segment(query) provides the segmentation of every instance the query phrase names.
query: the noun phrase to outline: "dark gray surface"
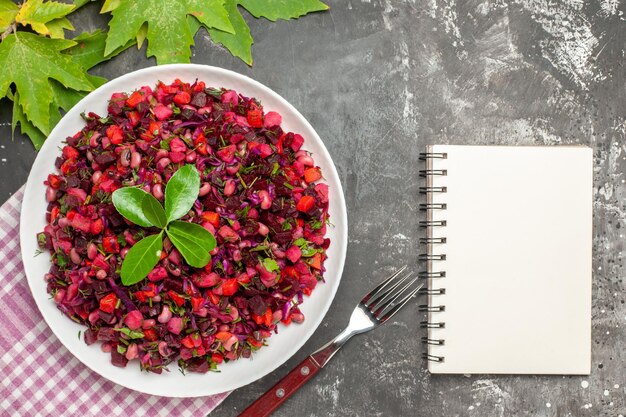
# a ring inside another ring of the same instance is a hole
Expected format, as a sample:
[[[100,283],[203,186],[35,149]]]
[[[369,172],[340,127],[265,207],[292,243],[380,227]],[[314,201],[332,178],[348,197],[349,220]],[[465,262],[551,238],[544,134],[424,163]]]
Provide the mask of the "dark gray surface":
[[[394,322],[350,342],[328,366],[275,414],[281,416],[612,416],[626,415],[626,322],[624,257],[626,209],[626,104],[624,59],[626,37],[623,0],[550,2],[546,0],[481,2],[448,0],[412,1],[329,1],[332,10],[291,22],[249,21],[256,41],[253,50],[255,65],[251,69],[208,41],[205,33],[200,34],[192,61],[231,69],[253,77],[281,94],[304,114],[322,137],[338,168],[346,195],[350,228],[345,272],[336,298],[323,324],[300,352],[272,374],[232,394],[212,415],[234,416],[265,391],[298,362],[342,329],[359,297],[394,266],[407,263],[417,268],[418,238],[423,232],[418,229],[418,152],[428,143],[481,144],[586,144],[595,149],[592,375],[583,377],[557,376],[430,376],[420,355],[417,302],[407,307]],[[2,134],[0,196],[5,199],[24,183],[35,153],[19,134],[11,144],[9,103],[5,99],[0,106],[0,127]],[[96,69],[97,74],[111,78],[153,63],[133,49]],[[81,13],[82,27],[95,28],[103,22],[93,16],[97,8],[91,5]]]

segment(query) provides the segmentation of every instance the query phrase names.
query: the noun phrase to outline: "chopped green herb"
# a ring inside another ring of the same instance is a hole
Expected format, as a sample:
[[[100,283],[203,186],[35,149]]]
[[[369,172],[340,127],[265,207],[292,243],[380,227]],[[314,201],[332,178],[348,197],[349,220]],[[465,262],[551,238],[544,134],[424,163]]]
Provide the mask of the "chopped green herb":
[[[130,328],[122,327],[124,328],[114,329],[115,330],[120,331],[120,332],[128,337],[128,338],[133,339],[137,339],[142,338],[144,337],[144,333],[140,331],[134,330],[128,329]]]
[[[263,266],[270,272],[277,271],[280,269],[277,263],[274,259],[269,258],[265,258],[262,262],[263,262]]]
[[[273,166],[272,173],[271,171],[271,176],[277,175],[275,174],[279,172],[280,166],[278,162],[275,162]]]
[[[311,230],[319,230],[322,226],[322,222],[319,220],[315,220],[310,223]]]

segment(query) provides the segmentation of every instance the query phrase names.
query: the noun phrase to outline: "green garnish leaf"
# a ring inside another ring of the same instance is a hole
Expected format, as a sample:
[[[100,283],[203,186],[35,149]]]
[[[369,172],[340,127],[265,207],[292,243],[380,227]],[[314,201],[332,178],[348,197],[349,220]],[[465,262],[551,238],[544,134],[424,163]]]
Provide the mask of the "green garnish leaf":
[[[159,261],[162,249],[162,240],[163,230],[160,233],[146,237],[137,243],[128,251],[121,268],[121,280],[123,284],[127,286],[135,284],[145,278],[156,265]]]
[[[280,269],[279,266],[275,260],[270,258],[266,258],[262,261],[264,268],[270,272],[277,271]]]
[[[293,242],[294,245],[298,246],[301,250],[302,257],[306,257],[306,258],[314,256],[317,253],[322,251],[320,250],[310,246],[310,242],[303,238],[300,238]]]
[[[301,247],[301,251],[302,257],[308,258],[313,256],[321,250],[313,248],[306,246],[302,248]]]
[[[147,218],[143,210],[143,201],[146,196],[152,196],[143,190],[135,187],[124,187],[114,191],[112,195],[112,201],[117,211],[124,217],[130,221],[140,226],[144,227],[157,226]]]
[[[301,237],[296,240],[295,240],[293,244],[301,248],[304,246],[305,246],[309,243],[305,239]]]
[[[143,213],[150,223],[157,227],[161,228],[165,228],[167,225],[167,221],[165,212],[161,204],[153,195],[146,193],[142,201],[141,206]]]
[[[200,185],[200,175],[194,165],[185,165],[176,171],[176,173],[171,177],[166,186],[165,195],[165,210],[168,222],[181,218],[191,209],[198,196]]]
[[[172,243],[180,252],[188,264],[194,267],[203,267],[208,264],[211,258],[209,252],[216,247],[215,237],[208,231],[198,224],[176,221],[170,223],[166,231],[168,237]]]
[[[144,333],[142,331],[136,330],[132,330],[128,328],[122,327],[124,328],[115,329],[113,329],[121,332],[121,333],[125,335],[131,339],[135,339],[142,338],[144,337]]]

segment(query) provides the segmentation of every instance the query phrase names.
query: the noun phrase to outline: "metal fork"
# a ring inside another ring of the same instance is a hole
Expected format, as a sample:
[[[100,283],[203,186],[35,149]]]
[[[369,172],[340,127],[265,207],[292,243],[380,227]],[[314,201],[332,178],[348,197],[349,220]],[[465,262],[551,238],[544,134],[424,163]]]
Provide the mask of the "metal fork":
[[[332,340],[304,360],[262,396],[242,412],[238,417],[263,417],[268,416],[277,409],[280,405],[318,372],[352,336],[369,331],[382,324],[392,317],[422,288],[423,284],[414,285],[418,278],[411,272],[404,273],[407,267],[405,265],[363,297],[354,310],[352,314],[347,328]]]

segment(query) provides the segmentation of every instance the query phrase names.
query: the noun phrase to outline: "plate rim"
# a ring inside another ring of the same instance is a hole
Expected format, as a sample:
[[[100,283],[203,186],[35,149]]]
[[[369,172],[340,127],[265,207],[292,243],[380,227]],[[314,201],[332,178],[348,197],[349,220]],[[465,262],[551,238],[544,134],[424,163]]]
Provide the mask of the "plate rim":
[[[150,389],[144,389],[102,373],[93,367],[89,361],[83,360],[83,355],[76,352],[73,345],[66,342],[42,308],[43,302],[35,293],[33,271],[29,275],[29,263],[24,261],[27,257],[24,246],[20,244],[25,233],[25,226],[28,214],[26,210],[20,210],[20,229],[19,233],[20,249],[26,277],[31,294],[39,311],[48,327],[65,348],[86,367],[105,379],[134,391],[152,395],[173,398],[194,398],[218,394],[242,387],[259,380],[274,371],[297,353],[313,335],[326,315],[335,298],[344,271],[348,239],[348,220],[344,192],[335,164],[318,133],[309,122],[295,107],[279,94],[269,87],[243,74],[220,67],[200,64],[167,64],[140,69],[126,73],[109,81],[88,94],[66,113],[47,137],[54,137],[62,134],[63,119],[71,117],[81,112],[85,102],[90,98],[109,88],[111,83],[119,84],[137,75],[152,75],[184,68],[185,71],[196,70],[200,73],[208,70],[235,80],[243,81],[266,93],[288,108],[314,135],[310,139],[317,142],[324,158],[330,163],[331,175],[324,174],[328,177],[332,176],[338,199],[339,209],[334,215],[339,217],[338,222],[342,224],[341,234],[336,237],[338,260],[335,283],[331,288],[330,296],[317,317],[311,318],[313,324],[304,337],[293,342],[288,353],[258,374],[253,372],[251,377],[241,383],[236,383],[224,386],[217,390],[196,391],[186,394],[156,392]],[[61,152],[54,150],[52,141],[45,141],[32,164],[24,190],[23,202],[38,195],[30,195],[35,192],[35,167],[42,164],[42,159],[51,155],[57,155]]]

